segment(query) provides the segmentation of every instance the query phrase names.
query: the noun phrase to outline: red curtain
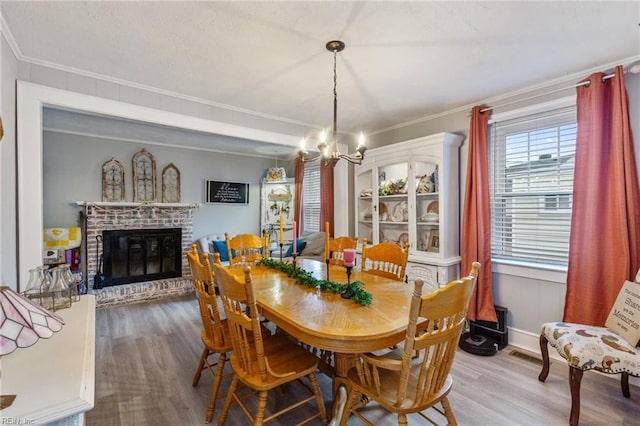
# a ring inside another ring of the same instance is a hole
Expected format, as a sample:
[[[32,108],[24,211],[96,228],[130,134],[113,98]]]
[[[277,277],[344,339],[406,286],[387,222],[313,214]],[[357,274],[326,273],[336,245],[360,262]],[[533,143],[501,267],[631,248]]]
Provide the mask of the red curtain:
[[[624,83],[623,67],[617,66],[614,72],[615,76],[603,82],[603,73],[597,73],[588,77],[589,85],[577,87],[577,132],[572,213],[566,294],[563,321],[603,326],[624,280],[632,280],[640,264],[640,194],[628,108],[628,99]]]
[[[301,235],[304,231],[303,214],[303,191],[304,169],[304,163],[301,158],[298,157],[296,161],[295,172],[295,182],[294,219],[296,222],[298,229],[297,235]]]
[[[323,223],[329,222],[330,226],[330,234],[334,235],[334,169],[332,164],[324,164],[324,162],[321,158],[320,171],[320,200],[321,204],[320,209],[320,229],[317,231],[324,231]]]
[[[488,166],[488,127],[489,111],[481,112],[482,107],[474,106],[472,112],[469,135],[469,142],[466,181],[466,189],[463,208],[462,245],[462,254],[461,275],[468,274],[474,261],[481,263],[476,285],[470,301],[467,317],[470,320],[480,320],[497,322],[497,318],[492,297],[491,266],[491,243],[490,220]]]

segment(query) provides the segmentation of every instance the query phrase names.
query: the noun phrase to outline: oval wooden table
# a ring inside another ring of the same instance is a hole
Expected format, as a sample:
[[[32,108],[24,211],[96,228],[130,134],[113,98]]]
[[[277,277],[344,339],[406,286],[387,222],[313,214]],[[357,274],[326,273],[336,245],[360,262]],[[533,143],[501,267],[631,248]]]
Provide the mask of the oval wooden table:
[[[410,302],[413,286],[408,284],[354,270],[351,276],[351,282],[358,280],[364,283],[364,289],[373,295],[372,305],[362,306],[349,299],[343,299],[340,295],[308,288],[295,282],[295,280],[276,270],[260,266],[252,266],[251,273],[258,306],[262,314],[266,318],[300,341],[319,349],[334,352],[334,372],[337,377],[344,377],[353,364],[356,353],[369,352],[384,349],[400,342],[404,339],[409,316]],[[324,279],[326,272],[326,264],[318,261],[306,259],[298,261],[298,266],[311,273],[315,278]],[[339,283],[347,283],[346,269],[344,267],[330,266],[330,280]],[[234,268],[239,278],[243,279],[242,268]]]

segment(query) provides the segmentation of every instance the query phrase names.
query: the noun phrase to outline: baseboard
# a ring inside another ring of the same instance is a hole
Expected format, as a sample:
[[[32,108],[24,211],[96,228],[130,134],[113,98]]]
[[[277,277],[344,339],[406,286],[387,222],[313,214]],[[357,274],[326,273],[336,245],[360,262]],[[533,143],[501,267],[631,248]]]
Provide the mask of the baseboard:
[[[518,329],[511,327],[507,327],[509,335],[509,345],[541,356],[540,352],[539,337],[539,333],[532,333],[528,331]],[[557,352],[553,347],[549,347],[549,355],[551,359],[566,362]]]

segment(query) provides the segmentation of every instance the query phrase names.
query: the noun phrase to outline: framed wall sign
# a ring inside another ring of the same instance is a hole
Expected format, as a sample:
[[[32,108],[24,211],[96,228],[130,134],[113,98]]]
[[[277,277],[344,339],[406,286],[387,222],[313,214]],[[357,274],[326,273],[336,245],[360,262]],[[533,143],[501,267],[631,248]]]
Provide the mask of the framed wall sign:
[[[228,182],[209,180],[205,180],[205,203],[217,203],[240,204],[248,205],[249,201],[249,184],[247,183]]]

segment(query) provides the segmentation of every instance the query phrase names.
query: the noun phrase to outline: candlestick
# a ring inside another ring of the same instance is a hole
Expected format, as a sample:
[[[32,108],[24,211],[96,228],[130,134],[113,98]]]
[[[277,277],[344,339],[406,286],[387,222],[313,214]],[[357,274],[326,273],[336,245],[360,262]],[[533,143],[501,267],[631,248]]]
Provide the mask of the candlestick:
[[[353,290],[352,286],[350,282],[350,277],[352,270],[352,266],[346,266],[345,264],[347,276],[347,283],[345,291],[341,294],[341,297],[347,299],[351,299],[353,295]]]
[[[292,241],[293,247],[292,251],[294,255],[294,262],[295,260],[295,256],[297,253],[297,243],[296,239],[297,239],[296,225],[296,221],[294,221],[292,222],[293,230],[293,243]]]
[[[330,237],[329,228],[329,221],[325,222],[325,254],[328,254],[329,252],[329,241]]]
[[[326,259],[325,258],[326,268],[326,280],[329,281],[330,279],[329,274],[330,266],[331,252],[328,252],[328,255]]]
[[[283,258],[283,243],[281,240],[279,244],[280,252],[280,262],[282,262]]]
[[[280,214],[279,221],[279,243],[282,245],[284,241],[284,237],[283,235],[284,229],[283,216],[284,215]]]

